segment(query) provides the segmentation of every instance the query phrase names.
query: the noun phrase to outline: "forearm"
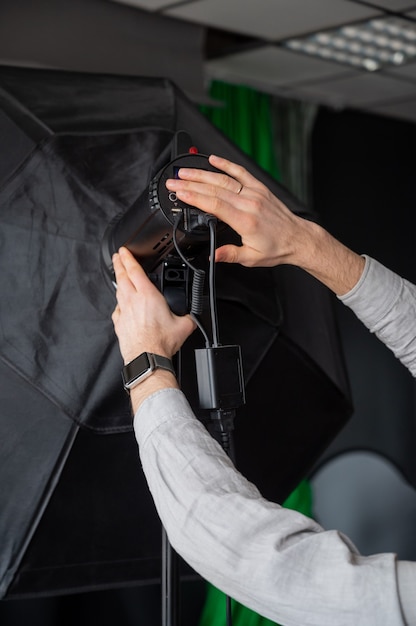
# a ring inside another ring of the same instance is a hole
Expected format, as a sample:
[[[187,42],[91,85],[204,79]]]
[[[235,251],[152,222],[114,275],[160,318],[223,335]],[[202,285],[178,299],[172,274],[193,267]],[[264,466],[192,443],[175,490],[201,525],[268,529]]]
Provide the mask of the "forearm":
[[[201,575],[225,592],[269,619],[292,626],[327,626],[337,624],[356,626],[398,626],[403,624],[397,587],[395,556],[381,555],[369,558],[361,557],[347,539],[335,531],[325,532],[312,520],[263,499],[257,489],[237,472],[227,456],[193,415],[180,391],[162,391],[144,401],[135,417],[135,428],[144,471],[158,511],[173,546]]]
[[[333,237],[319,225],[313,222],[303,220],[300,227],[304,232],[303,236],[298,244],[295,244],[288,258],[288,262],[302,268],[323,283],[337,295],[342,296],[351,290],[359,280],[364,269],[365,261],[363,257],[348,248]]]
[[[381,340],[409,370],[416,378],[416,286],[385,267],[372,258],[366,257],[365,269],[359,281],[351,291],[340,297],[341,301],[352,309],[365,326]]]

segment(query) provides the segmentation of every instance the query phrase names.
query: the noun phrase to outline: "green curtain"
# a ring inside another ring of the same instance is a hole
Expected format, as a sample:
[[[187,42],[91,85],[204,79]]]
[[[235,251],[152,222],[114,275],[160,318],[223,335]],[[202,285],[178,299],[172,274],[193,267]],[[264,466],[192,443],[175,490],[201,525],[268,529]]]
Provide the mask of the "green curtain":
[[[237,86],[215,81],[211,84],[210,95],[213,100],[219,102],[218,106],[204,106],[200,108],[210,121],[264,169],[277,179],[280,180],[280,174],[276,160],[273,142],[271,100],[269,95],[258,92],[244,86]]]
[[[270,96],[247,87],[214,81],[210,88],[210,97],[221,104],[212,107],[204,106],[200,108],[209,120],[264,169],[278,180],[281,179],[279,166],[276,159],[276,153],[274,142],[272,101]],[[225,595],[213,586],[208,585],[206,601],[202,611],[199,626],[226,626],[226,600]],[[312,517],[312,498],[310,486],[307,481],[303,481],[294,491],[285,502],[283,506],[299,511]],[[232,605],[233,626],[275,626],[275,623],[261,616],[233,600]]]

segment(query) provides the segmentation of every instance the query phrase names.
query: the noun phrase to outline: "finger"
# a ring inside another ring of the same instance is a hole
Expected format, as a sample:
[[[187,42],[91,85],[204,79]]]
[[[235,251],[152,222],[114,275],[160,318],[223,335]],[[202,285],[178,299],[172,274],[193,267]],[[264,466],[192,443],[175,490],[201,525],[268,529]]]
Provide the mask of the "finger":
[[[203,169],[183,168],[179,169],[179,179],[170,179],[166,182],[168,188],[176,189],[177,180],[191,180],[201,183],[210,184],[233,192],[238,193],[241,186],[247,186],[256,189],[263,189],[265,186],[252,175],[243,167],[226,159],[212,155],[209,158],[210,163],[215,166],[218,170],[222,170],[225,174],[220,174]]]
[[[214,188],[224,189],[232,192],[237,193],[241,185],[239,181],[229,175],[202,169],[186,168],[181,168],[179,171],[179,179],[170,179],[166,182],[166,186],[170,189],[180,188],[182,184],[178,181],[191,181],[210,185]]]
[[[238,263],[238,247],[230,244],[231,245],[225,245],[216,249],[215,254],[215,262],[234,263]]]
[[[118,305],[117,306],[114,310],[112,314],[111,318],[114,324],[115,324],[119,317],[120,313],[120,309]]]
[[[235,229],[239,224],[240,215],[244,211],[242,202],[240,201],[238,208],[233,204],[240,196],[225,190],[219,192],[217,188],[206,185],[202,187],[196,183],[186,183],[188,187],[179,189],[175,192],[178,199],[189,205],[211,214],[215,216]]]
[[[259,189],[264,187],[264,185],[244,168],[244,167],[237,164],[226,159],[215,155],[211,155],[208,160],[213,166],[227,174],[238,181],[244,186],[251,187],[255,189]]]
[[[249,252],[245,246],[237,246],[229,244],[217,248],[215,255],[215,262],[236,263],[248,267],[253,267],[257,265],[255,257],[260,256],[253,250],[251,248]]]
[[[129,281],[128,276],[125,270],[124,265],[118,253],[115,253],[112,257],[112,263],[117,285],[117,290],[118,292],[123,282]]]
[[[215,262],[235,263],[244,264],[244,250],[242,246],[237,246],[230,244],[228,244],[217,248],[215,255]]]
[[[172,314],[177,320],[178,325],[180,325],[181,332],[178,334],[178,338],[181,343],[196,329],[197,325],[193,318],[192,318],[190,314],[187,314],[183,316],[175,316],[172,312]]]
[[[132,270],[129,265],[130,263],[138,266],[139,270],[141,269],[135,260],[126,249],[120,249],[119,252],[113,255],[113,266],[116,280],[117,288],[115,293],[117,302],[122,311],[125,311],[130,305],[131,301],[139,291],[143,294],[144,290],[132,274]],[[116,310],[113,315],[113,322],[118,319]]]
[[[117,287],[116,294],[117,299],[119,302],[121,296],[130,294],[137,290],[137,288],[132,277],[132,271],[133,263],[136,264],[135,258],[129,259],[130,254],[127,249],[123,249],[121,248],[118,253],[113,255],[113,267],[115,275]]]
[[[147,275],[142,267],[138,262],[130,251],[124,247],[120,247],[119,253],[120,261],[128,279],[136,291],[142,292],[148,290],[149,288],[156,289],[147,276]]]

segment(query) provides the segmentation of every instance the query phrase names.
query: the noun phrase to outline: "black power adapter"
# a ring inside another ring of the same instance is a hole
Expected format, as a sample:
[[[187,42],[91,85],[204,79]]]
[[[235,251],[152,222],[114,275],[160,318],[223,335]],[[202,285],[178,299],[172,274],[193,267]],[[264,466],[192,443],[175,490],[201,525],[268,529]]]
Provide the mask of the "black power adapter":
[[[195,349],[195,355],[199,397],[200,406],[204,409],[215,409],[226,410],[241,407],[245,402],[245,392],[240,345],[228,345],[199,349]]]

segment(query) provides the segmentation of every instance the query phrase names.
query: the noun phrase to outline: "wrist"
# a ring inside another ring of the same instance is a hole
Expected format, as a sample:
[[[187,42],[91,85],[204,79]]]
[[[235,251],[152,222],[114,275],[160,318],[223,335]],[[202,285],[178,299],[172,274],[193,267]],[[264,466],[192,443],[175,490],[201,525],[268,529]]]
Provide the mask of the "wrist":
[[[151,350],[147,348],[142,346],[143,347],[136,347],[132,349],[129,347],[128,351],[126,349],[122,351],[122,355],[124,366],[126,366],[130,363],[134,361],[138,356],[144,353],[156,354],[167,358],[172,360],[172,355],[162,348],[152,348]]]
[[[339,296],[346,294],[357,284],[363,272],[365,264],[365,259],[342,244],[319,225],[308,221],[308,243],[304,246],[298,266],[316,278]]]
[[[174,375],[168,371],[159,369],[154,371],[151,376],[135,387],[130,392],[130,397],[133,413],[134,415],[139,407],[149,396],[158,391],[169,388],[178,389],[179,387],[178,381]]]

